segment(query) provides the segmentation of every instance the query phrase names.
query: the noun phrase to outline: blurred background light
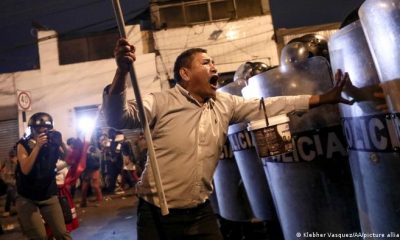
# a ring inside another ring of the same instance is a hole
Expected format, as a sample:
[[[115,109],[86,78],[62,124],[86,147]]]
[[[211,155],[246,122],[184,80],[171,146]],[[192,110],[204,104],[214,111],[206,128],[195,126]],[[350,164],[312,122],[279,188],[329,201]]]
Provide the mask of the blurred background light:
[[[82,116],[78,118],[78,127],[79,131],[83,132],[85,133],[93,130],[95,126],[95,119],[87,116]]]

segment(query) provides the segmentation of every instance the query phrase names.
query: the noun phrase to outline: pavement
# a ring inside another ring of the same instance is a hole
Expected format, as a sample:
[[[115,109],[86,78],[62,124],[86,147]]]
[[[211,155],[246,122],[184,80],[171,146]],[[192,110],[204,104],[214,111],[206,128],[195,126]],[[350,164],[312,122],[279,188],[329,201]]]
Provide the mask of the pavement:
[[[137,198],[133,193],[133,191],[128,189],[124,192],[120,192],[117,194],[105,195],[102,203],[98,207],[95,203],[94,198],[89,198],[88,205],[84,208],[79,207],[79,201],[78,197],[75,198],[75,202],[77,206],[77,212],[80,226],[71,233],[73,239],[84,240],[136,240],[136,216]],[[4,233],[0,235],[0,240],[21,240],[26,239],[22,234],[20,227],[18,223],[17,216],[13,208],[11,216],[6,217],[2,217],[4,206],[5,197],[3,195],[0,199],[0,222],[3,227]]]
[[[88,202],[87,207],[81,208],[79,205],[80,201],[79,190],[76,194],[75,201],[80,226],[71,233],[73,240],[136,240],[136,213],[138,200],[132,189],[129,189],[124,192],[117,194],[104,195],[102,204],[97,205],[93,196],[88,198]],[[268,224],[264,222],[233,222],[220,218],[220,227],[225,240],[283,240],[279,226]],[[11,216],[6,217],[2,217],[4,209],[5,195],[0,198],[0,223],[3,227],[4,233],[0,235],[0,240],[25,240],[18,223],[17,216],[14,207]]]

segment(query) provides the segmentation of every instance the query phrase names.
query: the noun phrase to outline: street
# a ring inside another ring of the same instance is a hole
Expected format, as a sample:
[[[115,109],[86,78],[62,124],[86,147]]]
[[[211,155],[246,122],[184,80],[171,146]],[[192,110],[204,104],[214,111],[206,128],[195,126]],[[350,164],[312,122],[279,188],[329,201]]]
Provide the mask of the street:
[[[133,193],[133,189],[131,188],[120,194],[104,195],[102,205],[96,206],[95,200],[94,196],[89,197],[87,207],[83,208],[79,207],[80,199],[80,191],[76,192],[75,201],[80,226],[72,231],[71,235],[74,240],[136,240],[136,214],[138,199]],[[234,222],[223,219],[219,217],[221,230],[225,240],[240,240],[244,239],[259,240],[283,240],[280,227],[273,222]],[[2,216],[4,212],[5,195],[0,198],[0,222],[3,227],[4,233],[0,235],[0,240],[24,240],[17,218],[14,206],[11,212],[11,216],[6,217]]]
[[[84,208],[77,207],[77,211],[80,225],[78,229],[74,230],[71,234],[73,239],[82,240],[111,240],[113,239],[136,240],[136,211],[137,199],[129,189],[124,194],[116,195],[118,194],[104,196],[103,203],[99,206],[95,206],[94,202],[89,201],[88,206]],[[0,220],[4,230],[4,234],[0,235],[0,240],[21,240],[25,239],[22,234],[17,220],[17,216],[13,214],[11,217],[1,217]],[[0,212],[2,215],[4,207],[4,197],[1,197]],[[79,198],[75,197],[75,202],[79,204]]]

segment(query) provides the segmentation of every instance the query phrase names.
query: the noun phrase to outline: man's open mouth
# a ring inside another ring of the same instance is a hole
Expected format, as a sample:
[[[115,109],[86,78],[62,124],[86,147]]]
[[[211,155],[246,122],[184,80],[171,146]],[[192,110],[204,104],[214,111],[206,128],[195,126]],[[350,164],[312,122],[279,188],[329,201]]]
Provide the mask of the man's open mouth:
[[[210,78],[209,82],[212,86],[216,88],[218,83],[218,79],[219,79],[218,75],[214,75]]]

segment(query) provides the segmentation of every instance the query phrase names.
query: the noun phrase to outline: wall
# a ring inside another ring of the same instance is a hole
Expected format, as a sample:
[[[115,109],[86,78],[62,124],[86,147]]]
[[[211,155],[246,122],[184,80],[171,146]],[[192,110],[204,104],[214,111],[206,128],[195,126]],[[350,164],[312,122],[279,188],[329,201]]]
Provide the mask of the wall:
[[[164,84],[167,78],[173,78],[172,70],[174,62],[179,53],[189,48],[196,47],[206,48],[209,54],[214,60],[217,66],[218,72],[225,72],[236,71],[239,65],[247,61],[260,61],[276,66],[279,62],[275,43],[272,39],[274,33],[270,14],[263,16],[248,18],[236,21],[223,21],[172,29],[162,30],[154,32],[155,48],[159,50],[160,54],[157,58],[157,66],[161,80]],[[210,39],[210,35],[214,32],[213,31],[223,30],[216,40]]]
[[[76,122],[74,108],[77,107],[91,105],[99,105],[102,101],[102,91],[105,86],[111,82],[115,72],[116,67],[114,59],[110,59],[58,66],[58,59],[57,38],[53,38],[39,43],[40,70],[26,71],[0,75],[0,86],[6,94],[1,94],[0,99],[0,109],[5,109],[13,105],[16,109],[16,89],[30,91],[32,95],[32,110],[27,113],[27,119],[34,113],[40,111],[48,112],[53,116],[55,123],[55,128],[63,133],[65,139],[76,136]],[[127,28],[128,40],[136,43],[138,57],[135,63],[135,67],[137,78],[140,79],[139,84],[143,94],[160,90],[160,83],[157,78],[154,53],[148,54],[142,54],[142,46],[140,30],[138,26],[131,26]],[[25,127],[22,121],[21,114],[19,112],[19,133],[21,137]],[[40,32],[38,38],[42,38],[56,33],[52,31]],[[133,99],[133,91],[128,88],[128,97]]]

